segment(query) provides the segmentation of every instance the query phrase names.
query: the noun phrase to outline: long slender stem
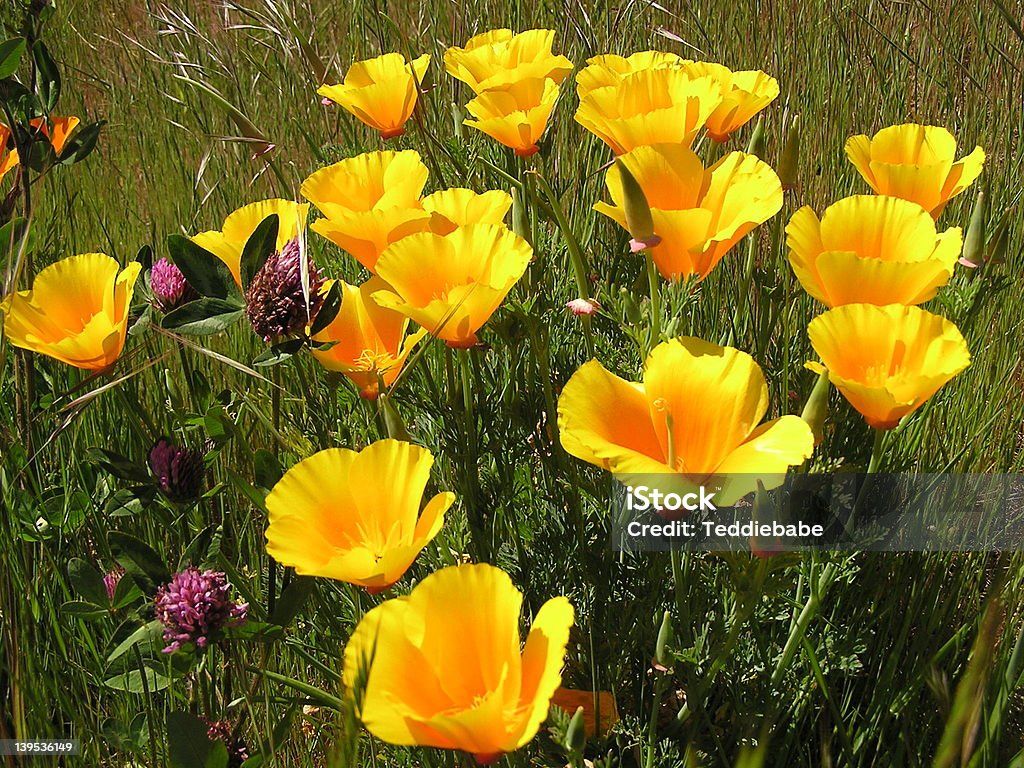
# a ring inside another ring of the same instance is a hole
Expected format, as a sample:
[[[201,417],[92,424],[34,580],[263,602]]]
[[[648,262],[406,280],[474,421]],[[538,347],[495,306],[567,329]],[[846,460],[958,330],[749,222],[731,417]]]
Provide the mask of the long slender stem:
[[[651,348],[659,342],[661,331],[660,275],[649,249],[645,253],[651,308],[651,326],[650,330]]]
[[[472,381],[472,363],[469,349],[459,349],[458,354],[461,374],[463,433],[467,455],[465,463],[467,500],[467,519],[470,524],[472,543],[477,559],[483,563],[489,560],[489,543],[486,538],[479,502],[478,472],[479,454]]]

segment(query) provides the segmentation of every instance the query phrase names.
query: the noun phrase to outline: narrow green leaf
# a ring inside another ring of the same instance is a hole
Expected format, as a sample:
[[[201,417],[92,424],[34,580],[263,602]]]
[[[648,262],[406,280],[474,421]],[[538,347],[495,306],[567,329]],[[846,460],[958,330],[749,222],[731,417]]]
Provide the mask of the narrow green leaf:
[[[147,687],[150,693],[167,688],[171,682],[170,678],[149,667],[145,667],[145,676],[146,686],[144,687],[142,674],[137,668],[122,674],[114,676],[105,680],[104,685],[110,689],[139,694],[144,693]]]
[[[13,38],[0,43],[0,79],[6,78],[13,74],[18,68],[21,58],[24,54],[26,49],[26,41],[22,38]]]
[[[227,265],[213,254],[186,237],[178,234],[170,234],[166,240],[171,259],[194,289],[204,297],[226,300],[230,298],[241,300],[241,294]]]
[[[258,225],[248,239],[242,251],[240,266],[240,270],[243,290],[247,290],[253,278],[263,266],[270,255],[275,252],[279,228],[279,218],[277,214],[271,214]]]
[[[160,556],[148,545],[136,537],[121,532],[113,531],[108,534],[108,543],[115,558],[122,567],[136,579],[137,583],[147,592],[155,591],[156,586],[169,582],[171,574]]]
[[[334,281],[331,286],[312,324],[310,336],[315,335],[326,328],[336,317],[341,308],[343,296],[339,281]]]
[[[108,664],[119,658],[136,646],[140,646],[140,652],[148,651],[161,648],[163,644],[162,639],[163,626],[159,620],[153,620],[137,629],[117,646],[107,657]]]
[[[71,165],[81,161],[88,157],[96,147],[101,130],[107,121],[99,121],[79,126],[65,144],[56,161],[63,165]]]
[[[102,574],[90,563],[80,558],[73,558],[68,565],[69,580],[72,587],[83,599],[99,606],[106,605],[109,601]]]
[[[267,367],[277,365],[286,361],[296,354],[302,347],[305,341],[304,339],[291,339],[274,345],[256,358],[251,364],[255,367]]]
[[[61,91],[61,80],[59,69],[42,40],[37,40],[33,45],[32,54],[35,65],[35,73],[34,88],[45,113],[51,113],[57,105]]]
[[[222,332],[236,323],[245,311],[233,302],[215,298],[200,298],[175,309],[164,317],[161,323],[161,327],[184,334],[198,336],[211,335]]]

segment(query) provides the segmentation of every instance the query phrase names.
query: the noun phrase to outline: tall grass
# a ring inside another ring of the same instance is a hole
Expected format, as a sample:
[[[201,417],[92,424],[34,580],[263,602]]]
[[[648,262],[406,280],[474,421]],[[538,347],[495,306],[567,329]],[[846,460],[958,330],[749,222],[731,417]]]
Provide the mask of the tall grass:
[[[445,48],[493,26],[555,28],[558,48],[580,66],[589,55],[656,48],[774,74],[783,92],[766,114],[767,159],[774,164],[797,115],[802,147],[798,181],[780,214],[750,237],[756,267],[749,296],[739,293],[746,240],[694,294],[666,287],[663,328],[716,340],[727,335],[740,304],[749,304],[751,322],[733,343],[752,353],[768,375],[772,416],[798,411],[813,385],[805,327],[815,310],[787,266],[782,228],[794,210],[867,190],[842,154],[846,137],[905,121],[948,126],[966,150],[983,145],[993,220],[1019,204],[1024,85],[1020,7],[935,0],[753,3],[409,2],[254,0],[66,1],[52,24],[53,46],[66,72],[63,111],[109,121],[90,161],[53,177],[39,193],[37,264],[97,249],[127,261],[146,243],[163,256],[165,235],[218,228],[226,214],[250,200],[295,196],[301,179],[325,163],[379,146],[374,135],[316,97],[314,50],[337,78],[351,61],[391,50],[431,53],[433,61],[416,128],[396,142],[433,159],[430,187],[506,188],[525,170],[506,152],[453,118],[469,94],[439,64]],[[563,308],[576,295],[564,237],[540,216],[533,231],[538,260],[488,327],[489,351],[472,356],[473,425],[462,419],[464,392],[445,349],[431,344],[393,398],[412,436],[439,456],[434,483],[459,494],[463,510],[414,566],[405,584],[480,547],[512,575],[533,611],[551,594],[568,594],[578,611],[564,681],[573,687],[613,690],[624,724],[587,754],[604,766],[642,764],[654,720],[656,765],[750,765],[742,750],[760,743],[763,765],[881,766],[958,765],[963,743],[975,739],[970,766],[1024,765],[1019,675],[1024,560],[1019,553],[787,555],[767,560],[709,554],[685,556],[676,590],[667,554],[613,555],[608,544],[611,479],[565,455],[556,441],[552,398],[587,356],[580,323]],[[275,430],[269,383],[150,329],[133,337],[119,373],[138,374],[81,405],[67,404],[100,384],[49,360],[38,360],[37,456],[26,457],[15,436],[10,352],[0,359],[0,485],[2,489],[0,735],[81,738],[84,765],[162,765],[165,715],[185,708],[234,719],[267,766],[329,766],[346,724],[321,701],[258,671],[267,670],[340,696],[340,653],[361,607],[352,590],[321,579],[282,642],[232,644],[210,662],[202,696],[195,677],[158,691],[124,692],[103,684],[117,669],[106,657],[138,624],[117,614],[92,621],[61,609],[78,596],[67,576],[71,557],[110,567],[109,532],[138,535],[175,565],[203,526],[222,526],[218,560],[260,615],[272,591],[264,545],[265,518],[243,492],[257,481],[257,452],[272,448],[285,466],[329,446],[359,447],[385,434],[378,412],[304,356],[281,368],[282,418]],[[975,361],[891,440],[888,470],[1019,472],[1024,464],[1024,370],[1020,367],[1022,217],[1013,214],[1005,263],[959,274],[933,305],[964,331]],[[642,361],[627,303],[646,305],[646,275],[620,232],[590,209],[602,195],[607,150],[572,121],[576,98],[567,84],[538,161],[588,257],[603,312],[595,321],[596,355],[614,372],[635,380]],[[214,488],[197,516],[126,500],[125,484],[86,459],[90,448],[103,447],[141,461],[160,433],[215,441]],[[836,396],[818,466],[853,470],[866,465],[872,440],[861,420]],[[201,81],[241,108],[278,148],[259,161],[206,92],[188,81]],[[454,766],[455,755],[397,749],[370,740],[361,754],[373,765]],[[674,615],[677,660],[657,700],[650,665],[665,609]],[[202,342],[203,347],[247,364],[262,350],[243,328]],[[542,737],[508,765],[563,765],[567,760],[550,737]],[[324,242],[313,240],[317,262],[333,275],[356,279],[355,263]],[[946,225],[966,226],[973,195],[964,194],[943,214]],[[156,653],[152,664],[172,675],[174,661]],[[466,429],[480,436],[473,456]]]

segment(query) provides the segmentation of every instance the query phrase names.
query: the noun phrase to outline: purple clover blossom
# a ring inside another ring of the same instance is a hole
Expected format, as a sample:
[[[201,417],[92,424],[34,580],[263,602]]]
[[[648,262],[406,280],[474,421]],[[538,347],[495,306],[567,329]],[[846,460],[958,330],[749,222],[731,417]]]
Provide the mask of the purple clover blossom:
[[[113,602],[116,591],[119,584],[126,572],[124,568],[117,566],[103,575],[103,582],[109,602]]]
[[[198,298],[198,294],[192,286],[188,283],[183,274],[177,266],[164,257],[153,264],[150,275],[150,285],[154,297],[156,308],[165,313],[193,300]]]
[[[148,461],[150,469],[155,478],[160,489],[170,501],[185,503],[196,500],[202,494],[205,478],[205,471],[202,451],[184,448],[171,443],[167,438],[161,437],[150,450]]]
[[[306,257],[309,276],[309,300],[308,307],[302,286],[300,260],[302,255],[297,238],[291,240],[278,252],[271,254],[252,280],[246,292],[246,312],[255,333],[268,343],[278,337],[286,336],[300,330],[315,317],[323,301],[320,290],[324,280],[307,252]]]
[[[239,768],[249,756],[247,745],[240,739],[235,737],[231,723],[225,720],[208,720],[204,718],[207,728],[207,737],[213,741],[219,741],[224,743],[229,757],[228,768]]]
[[[156,616],[164,626],[163,639],[170,644],[163,649],[163,653],[174,653],[190,641],[199,649],[204,649],[215,640],[224,628],[245,622],[248,603],[236,603],[229,598],[231,588],[225,573],[211,570],[201,571],[193,566],[174,575],[169,583],[160,587],[155,597]]]

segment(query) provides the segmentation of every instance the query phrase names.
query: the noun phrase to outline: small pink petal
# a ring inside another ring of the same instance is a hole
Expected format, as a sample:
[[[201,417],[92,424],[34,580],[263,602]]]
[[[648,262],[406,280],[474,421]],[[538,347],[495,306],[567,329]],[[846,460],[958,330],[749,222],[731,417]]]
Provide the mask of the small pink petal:
[[[968,268],[974,269],[978,267],[979,265],[961,256],[958,260],[961,265]]]
[[[587,316],[592,315],[600,308],[600,304],[596,300],[580,298],[576,298],[566,303],[566,307],[571,310],[574,315],[578,316],[583,315]]]
[[[321,104],[324,106],[330,106],[334,104],[334,103],[331,99],[327,97],[323,97],[321,100]]]
[[[662,238],[656,234],[653,234],[643,240],[631,239],[629,242],[631,252],[636,253],[656,246],[661,243]]]

